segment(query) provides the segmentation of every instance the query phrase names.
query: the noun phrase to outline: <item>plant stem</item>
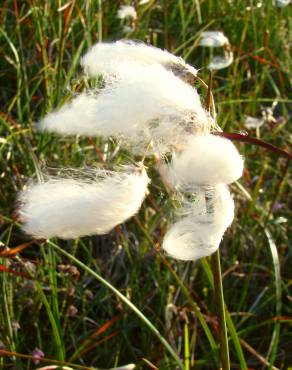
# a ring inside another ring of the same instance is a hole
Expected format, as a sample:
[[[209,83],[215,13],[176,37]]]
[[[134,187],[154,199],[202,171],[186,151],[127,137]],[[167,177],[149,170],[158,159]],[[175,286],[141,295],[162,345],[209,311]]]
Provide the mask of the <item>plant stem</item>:
[[[98,42],[102,42],[103,38],[103,19],[102,4],[102,0],[98,0]]]
[[[217,251],[211,256],[212,262],[213,271],[214,279],[214,291],[216,302],[217,310],[217,314],[219,319],[220,327],[220,354],[222,366],[222,370],[230,370],[229,350],[227,333],[225,311],[225,307],[223,291],[222,277],[221,272],[220,253],[218,248]]]

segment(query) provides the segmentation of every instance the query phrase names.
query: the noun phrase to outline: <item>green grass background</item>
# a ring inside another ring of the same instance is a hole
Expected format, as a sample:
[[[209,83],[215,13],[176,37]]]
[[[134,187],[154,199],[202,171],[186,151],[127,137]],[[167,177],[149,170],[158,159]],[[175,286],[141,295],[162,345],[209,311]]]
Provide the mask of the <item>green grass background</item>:
[[[211,346],[206,332],[218,343],[219,327],[213,290],[212,271],[209,258],[193,263],[185,263],[164,258],[159,251],[163,236],[173,217],[173,205],[161,183],[155,167],[151,171],[151,191],[138,215],[106,236],[94,236],[72,241],[55,240],[54,243],[70,254],[66,257],[51,244],[33,242],[23,234],[15,216],[16,196],[30,177],[34,177],[44,164],[55,167],[78,167],[100,164],[103,158],[109,166],[129,161],[130,155],[122,150],[116,152],[115,142],[79,137],[64,138],[35,132],[33,123],[89,84],[82,76],[79,64],[80,57],[94,42],[128,38],[142,40],[180,55],[200,70],[199,76],[207,82],[210,51],[198,46],[199,35],[202,30],[222,30],[229,39],[235,56],[235,61],[229,68],[216,72],[213,79],[213,93],[215,97],[219,124],[227,132],[245,132],[245,115],[260,117],[262,108],[278,102],[274,111],[276,122],[267,122],[259,130],[250,130],[249,134],[288,150],[291,143],[291,80],[292,6],[277,9],[272,1],[192,0],[153,0],[141,5],[134,1],[138,14],[134,32],[123,34],[123,25],[116,16],[121,1],[94,1],[2,0],[0,7],[0,196],[1,200],[0,231],[1,246],[0,297],[1,310],[0,315],[0,367],[4,369],[35,369],[51,362],[33,363],[31,355],[35,348],[40,348],[48,359],[68,362],[82,367],[108,368],[134,362],[138,369],[175,369],[177,365],[159,339],[121,299],[80,265],[72,262],[72,255],[105,279],[136,305],[166,339],[184,363],[186,369],[218,369],[218,344]],[[292,365],[291,246],[289,242],[289,218],[291,214],[291,185],[287,160],[263,149],[249,144],[236,144],[246,160],[244,177],[231,187],[236,203],[236,219],[220,244],[225,299],[229,315],[227,315],[232,369],[286,369]],[[16,248],[24,243],[31,243],[16,255],[7,255],[7,248]]]

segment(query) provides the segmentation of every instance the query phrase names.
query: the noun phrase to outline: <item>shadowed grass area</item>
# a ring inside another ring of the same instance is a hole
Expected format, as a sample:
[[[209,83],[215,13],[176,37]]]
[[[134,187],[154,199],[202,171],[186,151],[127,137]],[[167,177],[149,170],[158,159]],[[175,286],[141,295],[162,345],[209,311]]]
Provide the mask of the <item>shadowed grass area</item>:
[[[0,6],[0,102],[0,208],[0,236],[1,242],[0,261],[0,366],[4,369],[32,369],[57,363],[74,368],[109,368],[135,362],[138,369],[175,369],[178,363],[160,339],[164,337],[187,369],[219,369],[218,339],[220,335],[210,257],[191,264],[175,261],[160,254],[162,238],[173,218],[173,205],[155,169],[150,170],[151,191],[139,214],[107,235],[82,238],[74,241],[32,241],[24,235],[15,216],[17,192],[46,165],[53,167],[76,167],[99,165],[104,162],[110,167],[130,160],[130,155],[112,140],[106,141],[94,138],[72,137],[67,138],[37,133],[33,124],[54,108],[60,106],[74,94],[99,81],[88,81],[82,76],[79,61],[82,54],[96,41],[126,38],[142,40],[180,55],[200,70],[199,77],[208,82],[207,66],[211,56],[210,50],[198,46],[200,32],[206,30],[221,30],[229,38],[234,55],[234,63],[228,68],[215,72],[213,78],[213,92],[218,113],[218,122],[224,131],[232,133],[245,133],[291,152],[291,87],[292,77],[291,40],[292,6],[277,9],[273,2],[194,0],[135,2],[138,15],[136,22],[118,20],[116,16],[121,1],[14,1],[4,0]],[[236,218],[226,234],[220,248],[231,364],[231,369],[286,369],[292,365],[291,304],[291,245],[289,241],[289,219],[291,215],[291,185],[288,160],[264,149],[247,143],[235,143],[247,161],[243,178],[231,186],[236,205]],[[246,130],[245,116],[261,118],[263,109],[272,107],[273,113],[260,128]],[[153,330],[121,298],[89,271],[95,272],[136,306],[140,313],[151,321]],[[35,348],[42,349],[46,360],[37,365],[32,355]],[[131,33],[122,32],[125,25],[134,27]],[[196,82],[204,98],[207,92]],[[63,255],[54,245],[68,253]],[[76,259],[86,266],[76,264]]]

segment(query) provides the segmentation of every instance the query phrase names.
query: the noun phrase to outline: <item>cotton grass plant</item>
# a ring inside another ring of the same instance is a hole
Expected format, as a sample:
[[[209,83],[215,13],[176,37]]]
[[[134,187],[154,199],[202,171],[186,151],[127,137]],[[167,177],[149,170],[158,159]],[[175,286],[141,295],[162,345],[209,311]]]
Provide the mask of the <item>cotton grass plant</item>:
[[[177,220],[165,235],[162,247],[167,254],[176,259],[194,261],[217,252],[225,231],[232,222],[234,215],[234,203],[227,186],[242,175],[243,161],[234,145],[227,139],[211,134],[219,129],[215,119],[202,105],[196,89],[188,83],[190,73],[195,79],[197,71],[181,59],[165,51],[139,43],[119,41],[111,44],[97,44],[81,59],[84,72],[94,77],[103,76],[104,86],[99,90],[91,90],[78,95],[59,109],[45,116],[38,124],[39,130],[54,132],[63,135],[80,135],[113,137],[135,154],[143,155],[142,161],[133,165],[125,164],[115,172],[104,169],[92,171],[89,178],[84,172],[67,178],[46,176],[40,183],[30,183],[19,197],[19,214],[25,232],[36,238],[46,238],[57,237],[65,239],[95,234],[104,234],[137,213],[146,195],[149,181],[144,163],[146,157],[154,155],[160,166],[165,161],[162,181],[170,183],[174,196],[181,204]],[[221,356],[223,369],[230,369],[224,313],[224,308],[219,253],[217,253],[214,266],[219,285],[215,290],[220,308],[220,316],[223,335],[221,339]]]
[[[163,1],[110,2],[56,2],[32,0],[28,2],[8,1],[1,2],[1,84],[0,141],[1,166],[0,319],[1,323],[0,368],[33,369],[46,366],[77,369],[113,368],[134,362],[136,368],[185,369],[220,369],[218,304],[214,297],[214,285],[219,280],[212,265],[213,257],[200,258],[196,263],[175,260],[162,250],[163,240],[174,224],[188,216],[193,204],[206,205],[204,193],[212,187],[192,184],[197,189],[192,192],[182,191],[177,182],[168,180],[168,168],[184,151],[185,143],[157,160],[166,190],[160,180],[155,164],[157,149],[150,145],[143,163],[150,179],[147,195],[138,214],[106,235],[85,237],[69,240],[36,240],[24,234],[14,211],[16,194],[22,189],[29,189],[36,181],[27,181],[29,177],[39,176],[45,182],[55,178],[99,182],[105,176],[91,176],[91,172],[121,172],[124,164],[136,167],[135,162],[141,161],[148,145],[134,145],[120,138],[111,139],[73,134],[69,137],[37,132],[32,123],[84,92],[95,97],[101,90],[88,91],[88,86],[105,86],[101,78],[80,77],[79,61],[86,50],[90,50],[95,40],[119,40],[125,32],[131,32],[127,37],[146,41],[181,56],[199,69],[197,76],[187,72],[182,79],[198,86],[203,106],[209,106],[211,96],[204,97],[203,81],[208,81],[208,65],[213,55],[223,54],[225,46],[211,49],[199,46],[200,34],[205,31],[220,30],[230,41],[235,61],[228,67],[212,74],[212,92],[216,100],[217,121],[223,132],[211,130],[211,134],[247,142],[236,146],[245,157],[244,178],[228,186],[235,205],[235,219],[224,235],[220,247],[231,367],[243,369],[277,368],[283,370],[291,366],[289,318],[292,314],[289,299],[291,252],[289,246],[289,176],[288,155],[277,159],[276,148],[272,154],[252,144],[261,140],[289,151],[289,142],[291,57],[289,53],[289,26],[291,7],[278,8],[275,1],[247,3],[222,1],[219,7],[212,2],[186,1],[173,2]],[[246,117],[262,118],[261,111],[275,104],[273,119],[265,119],[258,124],[246,125]],[[135,6],[137,19],[117,19],[118,10],[123,4]],[[178,359],[174,357],[160,338],[164,335]],[[182,75],[180,65],[170,68],[176,76]],[[40,364],[35,366],[35,349],[40,349]],[[145,320],[145,314],[153,325],[152,330]],[[59,167],[55,171],[47,166]],[[135,303],[137,310],[128,303]]]

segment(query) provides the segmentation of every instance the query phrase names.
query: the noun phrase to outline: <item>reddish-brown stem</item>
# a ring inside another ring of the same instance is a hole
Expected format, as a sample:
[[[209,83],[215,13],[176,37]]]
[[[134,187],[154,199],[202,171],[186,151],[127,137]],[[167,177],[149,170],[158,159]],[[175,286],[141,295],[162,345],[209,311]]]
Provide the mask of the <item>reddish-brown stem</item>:
[[[278,154],[287,158],[292,159],[292,154],[283,149],[277,147],[264,141],[255,138],[250,136],[236,133],[218,132],[214,132],[213,134],[215,135],[224,137],[234,141],[247,142],[247,143],[263,147],[268,150],[272,151]]]

